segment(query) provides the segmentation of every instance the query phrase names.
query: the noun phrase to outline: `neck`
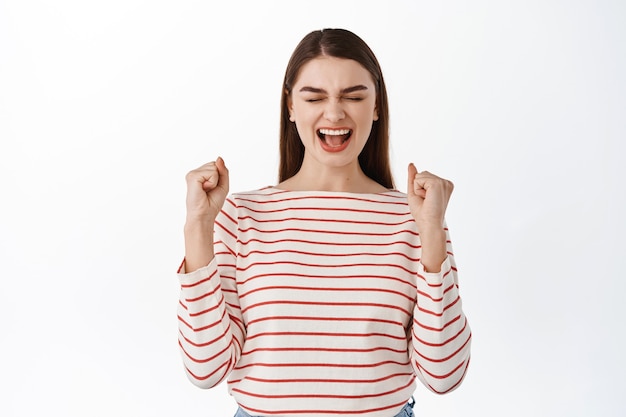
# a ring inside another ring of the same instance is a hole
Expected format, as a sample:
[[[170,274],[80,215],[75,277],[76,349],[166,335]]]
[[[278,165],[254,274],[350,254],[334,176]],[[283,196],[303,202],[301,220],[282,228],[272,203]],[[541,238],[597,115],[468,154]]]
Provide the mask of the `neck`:
[[[361,169],[357,161],[347,166],[337,167],[321,166],[306,162],[306,157],[302,166],[296,175],[281,183],[278,188],[295,191],[327,191],[340,192],[363,193],[378,193],[388,191],[387,189],[365,175]]]

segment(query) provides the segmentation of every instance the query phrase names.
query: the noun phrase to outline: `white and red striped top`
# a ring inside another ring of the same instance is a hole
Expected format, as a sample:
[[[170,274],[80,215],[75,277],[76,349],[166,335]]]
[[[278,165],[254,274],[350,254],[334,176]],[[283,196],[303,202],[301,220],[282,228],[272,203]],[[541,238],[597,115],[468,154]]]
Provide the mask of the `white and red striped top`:
[[[187,274],[182,264],[180,271],[179,341],[183,359],[190,381],[203,388],[210,388],[228,378],[229,392],[250,415],[311,417],[326,416],[347,416],[390,417],[399,412],[414,391],[416,375],[430,390],[440,393],[451,391],[461,383],[469,363],[471,332],[462,309],[452,251],[448,239],[448,254],[440,273],[426,273],[420,261],[421,249],[419,235],[404,194],[397,191],[374,194],[286,191],[270,187],[261,190],[231,195],[226,201],[215,227],[215,258],[208,266]]]

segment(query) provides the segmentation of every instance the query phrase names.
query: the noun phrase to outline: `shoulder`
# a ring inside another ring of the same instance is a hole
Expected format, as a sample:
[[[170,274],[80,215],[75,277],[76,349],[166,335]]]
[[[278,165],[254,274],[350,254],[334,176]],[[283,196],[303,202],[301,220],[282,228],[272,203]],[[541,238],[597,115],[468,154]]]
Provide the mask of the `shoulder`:
[[[285,191],[277,189],[270,186],[252,190],[245,191],[241,191],[230,194],[227,199],[233,202],[236,207],[239,203],[248,202],[261,202],[275,200],[280,200],[282,194],[286,193]]]

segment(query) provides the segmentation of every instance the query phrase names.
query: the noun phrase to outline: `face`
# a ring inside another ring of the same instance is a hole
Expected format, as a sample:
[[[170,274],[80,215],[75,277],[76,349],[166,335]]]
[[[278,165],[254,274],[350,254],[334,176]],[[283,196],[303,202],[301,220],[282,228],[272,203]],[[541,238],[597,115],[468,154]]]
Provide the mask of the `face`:
[[[355,60],[321,56],[308,62],[301,68],[288,101],[290,120],[295,123],[300,137],[305,148],[304,164],[314,163],[333,167],[342,167],[358,163],[358,157],[370,134],[373,122],[378,119],[375,84],[369,72]]]

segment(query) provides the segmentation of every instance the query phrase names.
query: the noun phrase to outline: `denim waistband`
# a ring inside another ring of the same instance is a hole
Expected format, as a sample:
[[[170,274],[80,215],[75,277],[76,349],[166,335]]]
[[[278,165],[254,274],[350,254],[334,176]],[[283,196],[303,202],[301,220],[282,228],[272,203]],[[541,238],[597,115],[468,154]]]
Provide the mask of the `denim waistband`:
[[[415,402],[414,398],[412,396],[410,400],[395,417],[414,417],[413,409]],[[239,408],[236,413],[234,417],[253,417],[244,411],[243,409]]]

